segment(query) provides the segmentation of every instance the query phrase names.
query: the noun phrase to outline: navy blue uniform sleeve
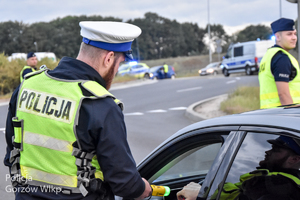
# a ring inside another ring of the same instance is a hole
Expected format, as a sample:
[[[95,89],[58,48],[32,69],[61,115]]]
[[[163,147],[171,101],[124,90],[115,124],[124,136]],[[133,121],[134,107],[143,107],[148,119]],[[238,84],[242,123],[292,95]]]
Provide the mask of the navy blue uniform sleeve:
[[[141,196],[145,188],[145,185],[141,177],[136,168],[136,164],[131,153],[128,143],[126,130],[123,113],[111,98],[104,98],[106,99],[92,100],[85,99],[81,108],[77,130],[79,140],[83,150],[90,152],[95,149],[98,161],[104,176],[104,180],[109,183],[112,190],[115,195],[127,198],[135,198]]]
[[[22,74],[23,79],[24,77],[27,73],[33,72],[32,71],[32,69],[25,69]]]
[[[11,167],[11,163],[9,162],[10,152],[13,149],[12,138],[14,134],[14,129],[12,123],[12,118],[15,117],[16,111],[16,105],[19,88],[17,88],[12,95],[11,99],[9,103],[9,107],[6,121],[6,125],[5,136],[7,145],[5,158],[4,159],[4,165],[7,166]]]
[[[290,77],[292,69],[292,65],[290,60],[287,55],[281,52],[279,52],[272,58],[271,65],[271,70],[274,77],[275,81],[279,81],[288,82],[290,81]]]

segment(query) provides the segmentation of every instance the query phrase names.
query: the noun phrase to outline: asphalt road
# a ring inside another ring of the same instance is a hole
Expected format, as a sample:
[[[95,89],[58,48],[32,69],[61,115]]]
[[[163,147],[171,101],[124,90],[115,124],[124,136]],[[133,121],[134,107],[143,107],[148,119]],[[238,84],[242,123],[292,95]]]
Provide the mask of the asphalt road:
[[[113,86],[110,92],[123,102],[125,106],[124,112],[125,120],[127,127],[128,140],[134,157],[137,163],[138,163],[162,142],[177,131],[195,122],[185,118],[185,109],[190,105],[198,101],[230,92],[236,87],[244,85],[258,85],[258,80],[257,76],[234,76],[225,78],[223,75],[218,76],[199,77],[185,78],[180,78],[173,80],[147,81],[143,81],[133,84],[127,84],[120,86]],[[5,146],[4,130],[7,111],[7,105],[0,104],[0,158],[2,163],[6,151]],[[10,184],[9,180],[6,180],[7,168],[1,164],[0,167],[0,199],[13,199],[13,193],[7,192]]]

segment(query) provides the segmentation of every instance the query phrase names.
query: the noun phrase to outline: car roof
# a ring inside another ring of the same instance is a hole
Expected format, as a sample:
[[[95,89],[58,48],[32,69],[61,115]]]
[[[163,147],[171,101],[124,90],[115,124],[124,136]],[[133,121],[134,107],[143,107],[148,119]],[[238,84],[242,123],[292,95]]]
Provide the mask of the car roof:
[[[277,128],[283,128],[298,132],[300,137],[300,122],[299,124],[300,116],[300,104],[296,107],[288,107],[282,108],[264,109],[251,111],[239,114],[236,114],[219,117],[209,119],[194,123],[178,131],[167,139],[155,149],[149,154],[151,154],[161,147],[170,141],[180,136],[190,132],[202,129],[214,127],[225,127],[223,126],[232,127],[249,126]]]
[[[209,64],[204,68],[209,68],[213,67],[221,62],[214,62]]]

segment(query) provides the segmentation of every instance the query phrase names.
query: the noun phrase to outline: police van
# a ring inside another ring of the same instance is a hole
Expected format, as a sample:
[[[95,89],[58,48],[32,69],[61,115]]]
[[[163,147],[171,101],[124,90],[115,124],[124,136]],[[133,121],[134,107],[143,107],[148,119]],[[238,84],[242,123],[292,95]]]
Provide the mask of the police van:
[[[234,73],[238,73],[245,72],[247,76],[248,75],[251,75],[259,70],[259,64],[262,58],[266,52],[268,48],[272,47],[275,43],[275,41],[271,40],[264,40],[260,41],[253,41],[238,43],[229,46],[227,53],[223,59],[222,61],[223,71],[224,76],[227,77],[231,74]]]

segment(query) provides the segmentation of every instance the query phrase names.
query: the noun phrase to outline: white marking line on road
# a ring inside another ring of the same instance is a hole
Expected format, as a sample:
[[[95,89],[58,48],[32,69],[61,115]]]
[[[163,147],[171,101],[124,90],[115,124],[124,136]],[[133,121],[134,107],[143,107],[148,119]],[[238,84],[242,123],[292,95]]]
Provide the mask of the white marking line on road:
[[[4,103],[0,103],[0,106],[4,106],[9,104],[9,102],[2,102]]]
[[[144,115],[144,114],[140,112],[137,112],[133,113],[126,113],[123,115],[128,116],[140,115]]]
[[[184,89],[180,90],[177,90],[177,92],[184,92],[189,91],[202,89],[202,87],[195,87],[193,88]]]
[[[237,80],[240,80],[240,77],[236,77]]]
[[[149,113],[163,113],[168,112],[166,110],[158,109],[159,110],[154,110],[146,111]]]
[[[232,81],[227,81],[226,84],[228,84],[235,83],[237,81],[235,80],[230,80]]]
[[[2,131],[5,135],[5,128],[0,128],[0,133]]]
[[[176,107],[172,108],[169,108],[169,110],[186,110],[188,108],[186,107]]]

